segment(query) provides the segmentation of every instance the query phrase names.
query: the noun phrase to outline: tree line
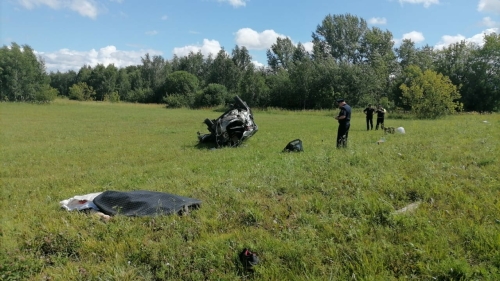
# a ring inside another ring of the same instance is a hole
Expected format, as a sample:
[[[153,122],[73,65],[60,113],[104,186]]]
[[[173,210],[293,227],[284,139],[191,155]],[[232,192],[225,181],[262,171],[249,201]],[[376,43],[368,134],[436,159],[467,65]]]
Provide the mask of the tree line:
[[[181,57],[175,56],[170,60],[147,54],[141,58],[141,64],[118,68],[113,65],[82,66],[79,71],[55,72],[46,73],[43,59],[37,58],[30,46],[13,44],[0,49],[0,101],[51,101],[58,95],[77,100],[120,101],[143,103],[163,103],[170,107],[188,107],[193,108],[219,106],[231,101],[234,95],[238,95],[252,107],[274,107],[288,109],[327,109],[335,107],[334,101],[340,97],[345,98],[351,105],[361,107],[367,104],[381,104],[387,108],[412,111],[422,118],[434,118],[460,110],[486,112],[498,111],[500,103],[500,36],[494,33],[484,36],[484,44],[480,45],[464,41],[452,44],[442,49],[436,49],[430,46],[416,47],[415,43],[406,39],[395,49],[393,36],[390,31],[368,26],[366,20],[350,14],[337,15],[327,15],[312,34],[313,50],[309,53],[301,43],[295,44],[288,38],[279,38],[267,51],[267,67],[256,67],[247,49],[236,45],[230,53],[222,49],[215,55],[205,56],[200,52]]]

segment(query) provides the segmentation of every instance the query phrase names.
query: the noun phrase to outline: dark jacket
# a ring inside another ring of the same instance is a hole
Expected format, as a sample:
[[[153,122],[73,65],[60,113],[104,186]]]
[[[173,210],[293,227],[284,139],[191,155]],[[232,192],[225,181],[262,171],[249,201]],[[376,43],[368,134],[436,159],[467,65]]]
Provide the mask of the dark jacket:
[[[377,118],[382,119],[384,118],[385,114],[385,109],[381,108],[382,109],[377,109],[376,114],[377,112]]]
[[[375,111],[375,109],[371,107],[368,107],[366,108],[362,111],[366,114],[366,118],[373,118],[373,115]]]
[[[342,124],[346,124],[350,123],[351,115],[351,108],[348,104],[344,104],[344,105],[340,107],[340,112],[338,116],[346,116],[346,118],[338,120],[338,122]]]

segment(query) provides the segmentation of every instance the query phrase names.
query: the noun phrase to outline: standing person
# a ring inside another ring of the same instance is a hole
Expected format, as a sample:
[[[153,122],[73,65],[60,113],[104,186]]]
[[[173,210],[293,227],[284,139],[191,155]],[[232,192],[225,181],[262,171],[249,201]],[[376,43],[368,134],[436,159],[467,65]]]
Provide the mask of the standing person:
[[[337,102],[340,109],[339,115],[335,117],[339,124],[337,136],[337,148],[346,147],[347,145],[348,134],[350,126],[351,112],[351,107],[346,103],[344,99],[338,99]]]
[[[365,113],[366,117],[367,130],[373,130],[373,115],[375,111],[371,104],[368,104],[367,108],[366,108],[362,111]]]
[[[384,119],[386,111],[381,105],[378,105],[378,109],[375,112],[377,113],[377,117],[376,130],[378,130],[380,124],[382,130],[383,128],[384,130]]]

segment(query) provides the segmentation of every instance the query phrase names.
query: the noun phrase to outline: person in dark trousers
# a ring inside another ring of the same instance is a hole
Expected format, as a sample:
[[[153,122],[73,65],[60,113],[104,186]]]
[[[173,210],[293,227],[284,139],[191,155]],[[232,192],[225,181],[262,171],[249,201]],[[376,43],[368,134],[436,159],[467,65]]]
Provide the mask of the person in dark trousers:
[[[384,129],[384,119],[386,111],[381,105],[378,105],[378,109],[374,112],[378,115],[377,116],[376,130],[378,130],[380,124],[381,129]]]
[[[373,130],[373,115],[375,111],[371,104],[367,104],[369,105],[362,111],[365,113],[366,117],[367,130]]]
[[[337,122],[339,123],[337,137],[337,148],[347,147],[348,134],[350,126],[351,112],[351,107],[346,103],[344,99],[338,99],[337,102],[340,109],[339,115],[334,118],[339,121]]]

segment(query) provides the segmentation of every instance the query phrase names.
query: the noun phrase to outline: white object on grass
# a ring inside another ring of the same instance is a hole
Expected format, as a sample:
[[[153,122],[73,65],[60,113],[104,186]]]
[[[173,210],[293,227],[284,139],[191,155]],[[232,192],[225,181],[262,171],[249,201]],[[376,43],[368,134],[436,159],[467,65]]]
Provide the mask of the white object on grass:
[[[103,192],[98,192],[96,193],[87,194],[85,195],[75,196],[69,199],[64,200],[59,202],[62,208],[63,208],[69,211],[76,210],[81,210],[90,209],[99,210],[99,208],[93,203],[93,199]]]
[[[402,127],[398,127],[396,130],[397,132],[401,134],[405,134],[405,129]]]

